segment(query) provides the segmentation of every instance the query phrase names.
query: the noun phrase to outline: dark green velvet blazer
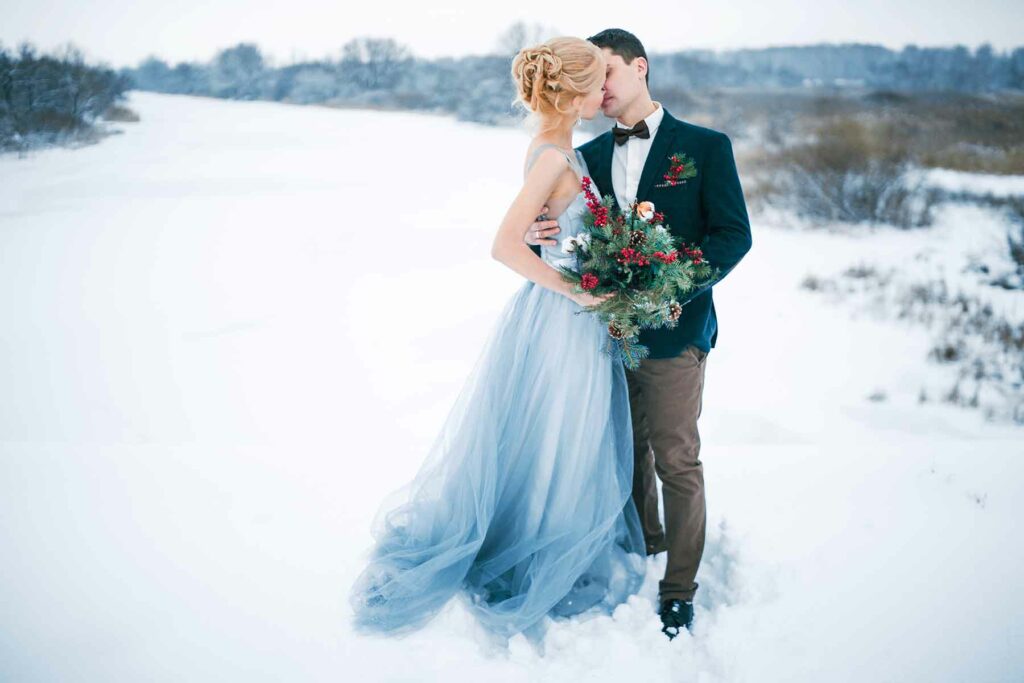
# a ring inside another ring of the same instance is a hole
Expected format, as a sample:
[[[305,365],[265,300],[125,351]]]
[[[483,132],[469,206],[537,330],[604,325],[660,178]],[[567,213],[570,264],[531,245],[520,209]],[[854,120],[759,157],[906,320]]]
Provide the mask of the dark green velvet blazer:
[[[692,344],[707,352],[716,345],[718,326],[711,288],[733,269],[751,247],[752,241],[748,215],[729,136],[721,132],[678,120],[665,110],[640,177],[637,194],[637,201],[652,201],[657,211],[661,211],[671,232],[686,242],[700,246],[707,261],[720,270],[718,279],[691,293],[682,301],[683,311],[675,329],[642,329],[639,341],[650,348],[650,358],[668,358],[680,355],[687,346]],[[600,194],[614,194],[611,176],[611,168],[614,140],[610,130],[579,147]],[[670,165],[669,157],[677,152],[689,155],[695,162],[697,175],[674,186],[661,186]],[[531,246],[539,257],[540,247]]]

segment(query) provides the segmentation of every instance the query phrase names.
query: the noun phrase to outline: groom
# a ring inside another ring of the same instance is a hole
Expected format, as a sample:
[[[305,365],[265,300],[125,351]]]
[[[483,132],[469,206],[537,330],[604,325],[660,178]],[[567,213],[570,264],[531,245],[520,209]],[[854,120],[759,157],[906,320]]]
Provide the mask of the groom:
[[[706,505],[697,421],[701,412],[706,360],[717,339],[717,322],[711,286],[731,271],[752,246],[749,220],[729,138],[722,132],[680,121],[651,98],[648,86],[649,65],[644,47],[634,35],[622,29],[607,29],[587,39],[604,50],[608,63],[602,112],[617,121],[612,129],[579,147],[601,195],[613,193],[621,210],[627,210],[634,201],[652,201],[675,237],[701,247],[705,259],[720,271],[718,279],[687,295],[676,328],[642,329],[639,339],[651,352],[636,371],[627,371],[634,440],[633,498],[642,523],[648,555],[668,551],[665,578],[659,582],[659,610],[665,634],[672,640],[682,627],[691,628],[697,572],[705,543]],[[540,256],[539,244],[556,244],[557,221],[537,221],[527,233],[527,241]],[[697,175],[672,183],[670,157],[677,153],[693,160]],[[660,522],[655,472],[663,484],[665,528]]]

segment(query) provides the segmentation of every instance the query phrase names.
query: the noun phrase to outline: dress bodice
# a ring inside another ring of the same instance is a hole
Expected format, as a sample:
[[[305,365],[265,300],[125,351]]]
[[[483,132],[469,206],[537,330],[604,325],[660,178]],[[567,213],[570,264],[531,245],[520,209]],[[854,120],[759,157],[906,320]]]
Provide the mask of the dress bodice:
[[[559,242],[554,245],[541,245],[541,259],[553,267],[557,267],[561,265],[576,269],[576,258],[574,254],[563,251],[563,245],[568,238],[577,236],[583,229],[583,218],[587,211],[585,191],[581,190],[560,215],[548,218],[557,220],[560,230],[553,237]],[[582,183],[582,177],[589,175],[584,158],[578,150],[573,150],[575,158],[565,157]],[[549,146],[558,147],[552,144],[548,143],[537,147],[527,169],[531,166],[541,149]]]

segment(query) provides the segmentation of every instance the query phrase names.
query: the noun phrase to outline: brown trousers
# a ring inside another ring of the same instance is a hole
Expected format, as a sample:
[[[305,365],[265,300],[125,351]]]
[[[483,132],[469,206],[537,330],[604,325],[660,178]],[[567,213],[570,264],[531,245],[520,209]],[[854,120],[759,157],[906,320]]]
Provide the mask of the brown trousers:
[[[641,521],[649,555],[667,550],[667,565],[664,579],[659,582],[659,600],[674,598],[692,600],[699,584],[694,581],[704,549],[706,524],[706,507],[702,464],[699,459],[700,441],[697,424],[701,409],[707,353],[690,344],[678,357],[662,359],[644,359],[638,370],[626,370],[634,436],[634,462],[633,499]],[[665,530],[659,520],[659,506],[655,472],[662,483],[665,513]]]

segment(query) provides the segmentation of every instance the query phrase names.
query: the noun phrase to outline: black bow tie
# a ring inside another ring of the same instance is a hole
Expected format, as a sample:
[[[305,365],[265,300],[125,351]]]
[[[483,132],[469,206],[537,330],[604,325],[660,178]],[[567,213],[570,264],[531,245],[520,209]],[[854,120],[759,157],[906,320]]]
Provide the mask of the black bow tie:
[[[642,120],[631,128],[627,128],[616,126],[613,129],[614,140],[617,145],[625,144],[629,137],[634,135],[640,138],[650,138],[650,132],[645,120]]]

